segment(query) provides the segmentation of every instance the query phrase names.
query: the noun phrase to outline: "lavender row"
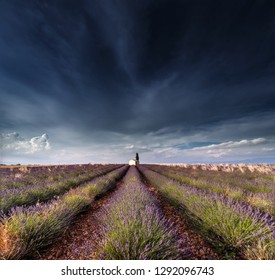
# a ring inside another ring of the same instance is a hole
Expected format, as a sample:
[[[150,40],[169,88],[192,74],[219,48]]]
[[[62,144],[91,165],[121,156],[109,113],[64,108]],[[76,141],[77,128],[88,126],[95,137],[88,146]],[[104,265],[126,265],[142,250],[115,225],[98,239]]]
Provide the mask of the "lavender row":
[[[0,191],[0,196],[4,196],[11,193],[18,193],[23,192],[34,187],[40,188],[38,187],[44,188],[77,178],[84,177],[88,174],[94,173],[110,169],[110,170],[120,167],[117,165],[113,165],[103,166],[105,165],[100,166],[100,165],[86,167],[79,166],[72,168],[61,169],[63,170],[55,169],[50,169],[46,170],[40,168],[41,172],[33,172],[25,175],[21,178],[11,176],[5,179],[5,185],[2,185]]]
[[[172,204],[177,206],[184,215],[190,219],[193,223],[197,225],[204,234],[213,244],[221,249],[232,257],[240,256],[241,258],[256,259],[275,259],[275,221],[271,216],[246,205],[246,204],[236,202],[232,199],[219,195],[203,191],[189,186],[183,185],[176,181],[146,168],[139,166],[140,170],[148,182],[157,188],[163,196],[169,200]]]
[[[99,254],[99,259],[118,260],[132,260],[165,259],[179,259],[183,253],[178,248],[174,233],[172,227],[164,217],[156,206],[154,198],[142,183],[136,167],[131,166],[123,181],[123,185],[113,198],[112,203],[105,208],[99,216],[101,220],[101,234],[103,237]]]
[[[247,203],[256,208],[258,208],[275,216],[274,202],[275,198],[274,186],[272,186],[273,182],[269,180],[269,184],[263,185],[259,185],[261,177],[257,178],[254,178],[255,174],[253,176],[254,180],[247,183],[247,181],[242,182],[244,175],[238,173],[237,177],[239,181],[237,186],[235,180],[232,184],[232,174],[229,175],[224,173],[220,174],[216,171],[211,171],[195,170],[184,168],[152,165],[148,165],[147,168],[173,179],[196,188],[204,190],[207,192],[211,192],[227,196],[240,202]],[[256,179],[260,179],[258,183],[256,183]]]
[[[45,202],[51,199],[56,196],[64,194],[65,192],[98,176],[103,175],[117,168],[117,166],[110,165],[106,165],[99,168],[86,170],[85,173],[75,177],[72,176],[66,177],[59,181],[54,183],[46,184],[28,185],[27,187],[14,189],[10,189],[3,191],[0,195],[0,212],[7,214],[12,207],[24,205],[32,205],[38,202]]]
[[[128,166],[124,166],[98,178],[84,186],[71,190],[60,198],[45,204],[38,204],[34,206],[26,207],[16,207],[12,209],[10,216],[2,216],[0,226],[0,259],[20,259],[54,242],[64,231],[70,224],[77,214],[86,210],[98,194],[102,195],[104,193],[115,187],[116,182],[126,173]]]
[[[251,172],[249,171],[243,172],[236,170],[231,172],[219,171],[207,170],[207,167],[204,169],[195,168],[191,165],[186,167],[180,166],[156,165],[146,165],[147,168],[153,169],[158,172],[173,174],[173,176],[178,176],[179,180],[181,178],[188,179],[201,182],[214,182],[220,184],[224,186],[241,188],[245,191],[256,193],[272,193],[274,184],[274,173],[267,174],[255,171]]]
[[[63,180],[64,178],[81,176],[81,175],[94,170],[100,169],[105,166],[97,165],[85,164],[81,165],[79,164],[77,165],[64,165],[42,166],[23,166],[15,168],[0,168],[0,190],[2,195],[2,191],[27,187],[30,185],[33,185],[53,183]]]
[[[35,185],[38,186],[45,187],[49,185],[53,185],[66,180],[79,177],[84,176],[89,173],[103,170],[107,168],[113,169],[117,168],[122,165],[114,165],[70,165],[59,167],[61,166],[55,166],[46,168],[44,167],[35,167],[29,168],[24,173],[23,169],[21,173],[10,174],[9,176],[4,177],[0,178],[0,195],[4,195],[9,192],[13,192],[20,191],[30,188]],[[31,169],[37,169],[35,172]]]

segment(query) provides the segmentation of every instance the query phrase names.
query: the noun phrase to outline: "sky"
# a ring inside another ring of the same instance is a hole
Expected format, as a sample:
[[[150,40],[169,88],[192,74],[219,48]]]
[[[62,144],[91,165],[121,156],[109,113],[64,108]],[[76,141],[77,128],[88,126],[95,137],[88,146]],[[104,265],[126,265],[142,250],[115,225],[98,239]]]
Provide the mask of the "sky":
[[[275,163],[275,1],[271,0],[102,0],[60,0],[42,1],[0,0],[0,163],[9,164],[113,163],[127,163],[138,151],[141,163]]]

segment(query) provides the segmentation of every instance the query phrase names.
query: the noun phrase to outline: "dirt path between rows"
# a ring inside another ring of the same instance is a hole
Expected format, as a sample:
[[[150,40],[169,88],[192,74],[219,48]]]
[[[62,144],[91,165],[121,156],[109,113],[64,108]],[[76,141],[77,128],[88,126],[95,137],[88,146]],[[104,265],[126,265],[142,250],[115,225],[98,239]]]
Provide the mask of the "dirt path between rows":
[[[144,185],[147,186],[148,190],[156,197],[158,205],[162,210],[165,217],[172,222],[175,232],[179,241],[180,247],[185,248],[188,256],[188,259],[193,260],[217,260],[221,258],[209,244],[204,240],[202,236],[189,225],[182,217],[178,212],[175,207],[171,206],[167,201],[165,201],[154,187],[148,184],[142,175]]]
[[[97,248],[100,238],[99,227],[100,229],[100,222],[98,214],[102,207],[108,205],[112,198],[115,192],[119,190],[121,186],[122,178],[117,184],[115,188],[103,197],[99,199],[94,201],[89,210],[85,212],[80,214],[73,222],[70,226],[62,235],[57,242],[45,248],[41,251],[33,255],[33,259],[48,260],[78,260],[97,259],[96,252],[97,252]]]

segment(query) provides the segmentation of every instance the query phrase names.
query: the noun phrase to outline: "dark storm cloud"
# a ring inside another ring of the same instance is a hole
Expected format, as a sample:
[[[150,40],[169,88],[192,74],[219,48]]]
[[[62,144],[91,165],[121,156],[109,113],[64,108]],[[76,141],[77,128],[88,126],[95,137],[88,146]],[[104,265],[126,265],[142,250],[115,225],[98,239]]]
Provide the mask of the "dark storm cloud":
[[[185,123],[190,126],[202,124],[203,125],[231,118],[235,118],[267,111],[274,111],[275,104],[274,85],[274,54],[275,41],[274,36],[275,29],[274,4],[270,1],[218,1],[170,1],[168,6],[166,1],[155,1],[153,5],[146,11],[144,28],[147,32],[147,40],[144,49],[142,63],[140,69],[140,76],[151,84],[153,79],[165,78],[170,73],[177,73],[177,77],[169,87],[160,91],[152,101],[152,106],[156,106],[151,115],[157,115],[160,124],[171,125],[181,123]],[[164,114],[165,118],[160,117],[162,111],[169,112]]]
[[[93,1],[84,0],[78,1],[61,0],[57,1],[29,1],[7,0],[1,1],[0,18],[0,57],[1,129],[6,131],[11,130],[33,130],[40,134],[41,128],[50,129],[64,127],[76,131],[87,138],[99,131],[110,131],[127,135],[146,134],[155,136],[174,132],[189,135],[198,131],[206,131],[216,126],[236,122],[244,118],[250,118],[249,132],[254,137],[275,136],[270,131],[270,126],[262,126],[258,135],[251,133],[253,124],[264,115],[274,117],[275,99],[275,2],[266,0],[246,1],[236,1],[203,0],[113,1],[109,0]],[[232,131],[231,137],[237,141],[243,133],[239,131]],[[218,139],[204,139],[205,143],[225,140],[221,135]]]
[[[24,96],[28,99],[32,99],[31,94],[42,95],[55,98],[60,108],[60,118],[79,119],[83,125],[99,126],[103,125],[103,129],[115,123],[110,122],[110,115],[116,114],[119,122],[125,118],[124,113],[128,109],[127,96],[132,94],[136,90],[131,88],[130,57],[127,53],[127,41],[130,36],[130,19],[122,5],[114,5],[108,6],[106,1],[82,1],[78,2],[72,1],[29,1],[28,3],[20,1],[6,1],[1,12],[1,43],[0,65],[2,90],[11,94]]]

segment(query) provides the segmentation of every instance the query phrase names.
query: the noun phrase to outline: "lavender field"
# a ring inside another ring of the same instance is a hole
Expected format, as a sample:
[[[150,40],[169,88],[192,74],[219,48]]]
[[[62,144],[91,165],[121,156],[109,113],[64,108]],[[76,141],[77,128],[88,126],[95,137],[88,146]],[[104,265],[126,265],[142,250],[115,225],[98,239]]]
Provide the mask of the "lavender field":
[[[27,166],[1,166],[0,174],[0,259],[138,259],[142,260],[159,259],[252,259],[258,260],[275,259],[275,165],[246,166],[242,165],[151,165],[141,164],[134,166],[115,164],[84,164],[78,165]]]

